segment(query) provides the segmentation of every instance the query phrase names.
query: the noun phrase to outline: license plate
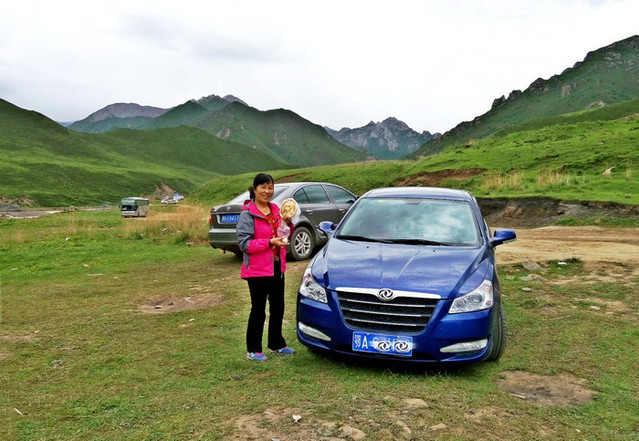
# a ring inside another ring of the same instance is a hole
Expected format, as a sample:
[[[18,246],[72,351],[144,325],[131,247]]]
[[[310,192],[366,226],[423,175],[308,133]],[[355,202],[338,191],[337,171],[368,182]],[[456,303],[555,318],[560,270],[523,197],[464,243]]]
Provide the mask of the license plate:
[[[393,336],[389,335],[360,332],[354,332],[352,339],[352,349],[355,351],[390,355],[405,356],[412,356],[413,342],[412,337],[402,336]]]
[[[239,214],[223,214],[225,215],[220,215],[220,223],[237,223],[239,218]]]

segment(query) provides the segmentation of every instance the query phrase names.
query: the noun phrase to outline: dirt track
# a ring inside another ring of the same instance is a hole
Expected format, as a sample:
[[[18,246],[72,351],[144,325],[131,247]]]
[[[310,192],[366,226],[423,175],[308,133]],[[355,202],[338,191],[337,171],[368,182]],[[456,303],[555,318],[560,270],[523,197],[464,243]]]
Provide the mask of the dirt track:
[[[505,244],[497,248],[496,252],[498,263],[515,263],[530,259],[539,262],[577,258],[586,262],[606,262],[639,263],[639,228],[605,228],[593,226],[583,227],[560,227],[551,226],[539,228],[515,228],[518,237],[517,241]]]

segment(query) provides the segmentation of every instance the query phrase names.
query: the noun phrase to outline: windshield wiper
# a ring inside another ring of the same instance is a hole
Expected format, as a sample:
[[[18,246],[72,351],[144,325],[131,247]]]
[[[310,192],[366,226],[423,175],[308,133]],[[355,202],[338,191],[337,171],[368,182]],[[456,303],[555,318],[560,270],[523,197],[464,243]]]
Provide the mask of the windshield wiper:
[[[396,239],[389,242],[396,243],[414,245],[424,245],[445,246],[449,246],[452,244],[435,241],[424,239]]]
[[[364,241],[374,242],[385,243],[393,243],[393,241],[385,239],[373,238],[368,237],[364,236],[354,235],[338,235],[340,236],[335,236],[339,239],[347,240]]]

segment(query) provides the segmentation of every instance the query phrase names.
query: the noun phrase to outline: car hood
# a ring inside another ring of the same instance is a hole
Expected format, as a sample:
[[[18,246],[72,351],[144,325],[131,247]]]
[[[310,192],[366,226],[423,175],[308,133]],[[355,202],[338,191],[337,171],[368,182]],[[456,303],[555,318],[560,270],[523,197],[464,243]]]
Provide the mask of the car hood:
[[[491,252],[482,246],[471,247],[418,246],[399,244],[388,244],[342,240],[333,238],[318,255],[313,266],[314,276],[319,280],[323,280],[325,286],[332,290],[343,287],[403,290],[438,294],[445,298],[455,297],[461,292],[466,292],[478,286],[492,271]]]

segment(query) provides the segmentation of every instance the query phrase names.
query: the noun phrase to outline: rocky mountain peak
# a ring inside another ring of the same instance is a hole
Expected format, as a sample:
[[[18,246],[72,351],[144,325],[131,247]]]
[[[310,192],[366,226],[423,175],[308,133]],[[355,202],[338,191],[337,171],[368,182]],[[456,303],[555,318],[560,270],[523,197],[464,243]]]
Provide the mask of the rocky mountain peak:
[[[147,106],[143,106],[133,103],[115,103],[107,106],[89,115],[85,120],[92,122],[96,122],[111,118],[149,117],[154,118],[165,113],[168,109]]]
[[[382,159],[395,159],[400,158],[416,150],[424,144],[439,135],[432,135],[428,130],[420,134],[412,129],[405,123],[393,117],[389,117],[381,122],[376,122],[372,121],[360,128],[343,128],[338,131],[326,127],[327,132],[336,139],[344,144],[356,149],[366,151]]]

